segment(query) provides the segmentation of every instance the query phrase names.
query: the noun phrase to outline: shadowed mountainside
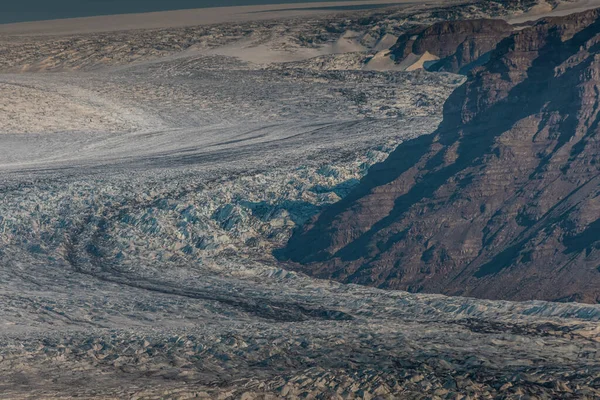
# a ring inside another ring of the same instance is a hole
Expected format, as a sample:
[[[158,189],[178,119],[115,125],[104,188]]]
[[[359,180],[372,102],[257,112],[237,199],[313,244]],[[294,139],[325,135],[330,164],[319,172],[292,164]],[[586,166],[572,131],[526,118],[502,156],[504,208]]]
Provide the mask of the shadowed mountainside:
[[[513,300],[537,299],[567,301],[600,302],[600,149],[598,141],[600,116],[600,11],[594,10],[564,17],[546,19],[503,40],[492,53],[487,64],[472,71],[466,83],[454,92],[445,105],[444,121],[436,132],[400,145],[385,162],[376,165],[349,196],[331,207],[292,237],[281,256],[303,264],[300,269],[316,276],[387,288]]]

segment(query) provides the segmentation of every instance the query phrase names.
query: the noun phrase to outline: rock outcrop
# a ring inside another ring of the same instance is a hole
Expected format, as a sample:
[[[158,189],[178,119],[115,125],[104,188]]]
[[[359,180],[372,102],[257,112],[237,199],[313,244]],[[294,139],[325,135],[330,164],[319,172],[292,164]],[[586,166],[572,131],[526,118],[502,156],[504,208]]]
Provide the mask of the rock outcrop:
[[[391,54],[396,62],[400,64],[412,56],[418,56],[428,53],[441,60],[429,66],[430,70],[459,73],[465,73],[475,66],[487,61],[489,54],[503,38],[509,36],[513,29],[505,20],[484,19],[476,20],[442,21],[427,27],[416,28],[399,37],[398,41],[391,49]]]
[[[302,264],[299,268],[315,276],[386,288],[498,299],[600,302],[600,13],[599,9],[569,16],[544,19],[532,27],[516,32],[498,44],[486,65],[472,70],[467,82],[453,93],[445,105],[444,121],[434,133],[401,144],[386,161],[373,167],[357,188],[344,199],[328,209],[292,237],[281,256]]]

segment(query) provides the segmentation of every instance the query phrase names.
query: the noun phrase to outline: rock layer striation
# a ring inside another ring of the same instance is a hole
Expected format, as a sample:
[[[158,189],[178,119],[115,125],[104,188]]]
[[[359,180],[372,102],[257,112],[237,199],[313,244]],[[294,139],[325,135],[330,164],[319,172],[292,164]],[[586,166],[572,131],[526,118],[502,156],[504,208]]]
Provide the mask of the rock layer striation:
[[[600,302],[600,108],[600,9],[583,13],[542,20],[533,26],[516,32],[499,43],[485,66],[474,69],[465,84],[455,91],[445,104],[443,124],[433,133],[401,144],[385,162],[375,165],[354,191],[324,212],[292,237],[281,255],[301,264],[302,270],[319,277],[386,288],[513,300],[539,299],[565,301]]]
[[[503,38],[511,34],[513,27],[503,20],[487,19],[477,19],[475,20],[442,21],[427,27],[418,27],[402,35],[391,49],[391,54],[397,63],[401,63],[410,58],[411,55],[417,55],[430,54],[440,59],[439,61],[429,65],[429,70],[464,73],[483,61],[487,61],[489,54]]]

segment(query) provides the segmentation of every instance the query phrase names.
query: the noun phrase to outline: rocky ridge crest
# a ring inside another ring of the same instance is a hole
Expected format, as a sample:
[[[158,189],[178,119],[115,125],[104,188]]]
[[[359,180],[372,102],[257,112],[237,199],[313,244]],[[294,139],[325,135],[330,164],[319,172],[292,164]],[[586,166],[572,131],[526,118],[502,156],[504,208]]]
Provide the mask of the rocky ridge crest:
[[[475,20],[442,21],[427,27],[418,27],[400,36],[397,42],[391,49],[391,54],[397,63],[400,63],[412,54],[419,56],[428,53],[440,59],[438,62],[432,63],[429,69],[435,71],[442,71],[458,73],[465,73],[475,66],[488,58],[490,53],[502,39],[510,35],[513,29],[506,21],[493,19],[477,19]]]

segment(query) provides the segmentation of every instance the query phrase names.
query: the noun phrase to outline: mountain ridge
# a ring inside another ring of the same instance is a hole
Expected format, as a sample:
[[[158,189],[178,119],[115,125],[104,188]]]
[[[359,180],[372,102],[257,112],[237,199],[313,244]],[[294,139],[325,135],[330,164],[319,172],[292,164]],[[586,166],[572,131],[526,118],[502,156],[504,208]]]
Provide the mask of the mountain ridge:
[[[356,190],[338,204],[332,206],[291,238],[281,256],[300,264],[298,268],[314,276],[387,288],[499,299],[600,302],[600,195],[598,128],[600,117],[598,103],[600,68],[600,15],[598,9],[564,17],[547,18],[500,41],[486,65],[472,70],[466,83],[452,94],[445,105],[444,120],[436,132],[401,144],[386,161],[373,167]]]
[[[401,62],[412,54],[420,55],[429,53],[441,59],[427,69],[434,71],[441,71],[466,74],[470,69],[474,67],[478,60],[493,50],[500,40],[512,33],[513,27],[505,21],[500,19],[474,19],[472,20],[458,20],[440,21],[429,26],[416,28],[402,35],[390,50],[396,62]]]

